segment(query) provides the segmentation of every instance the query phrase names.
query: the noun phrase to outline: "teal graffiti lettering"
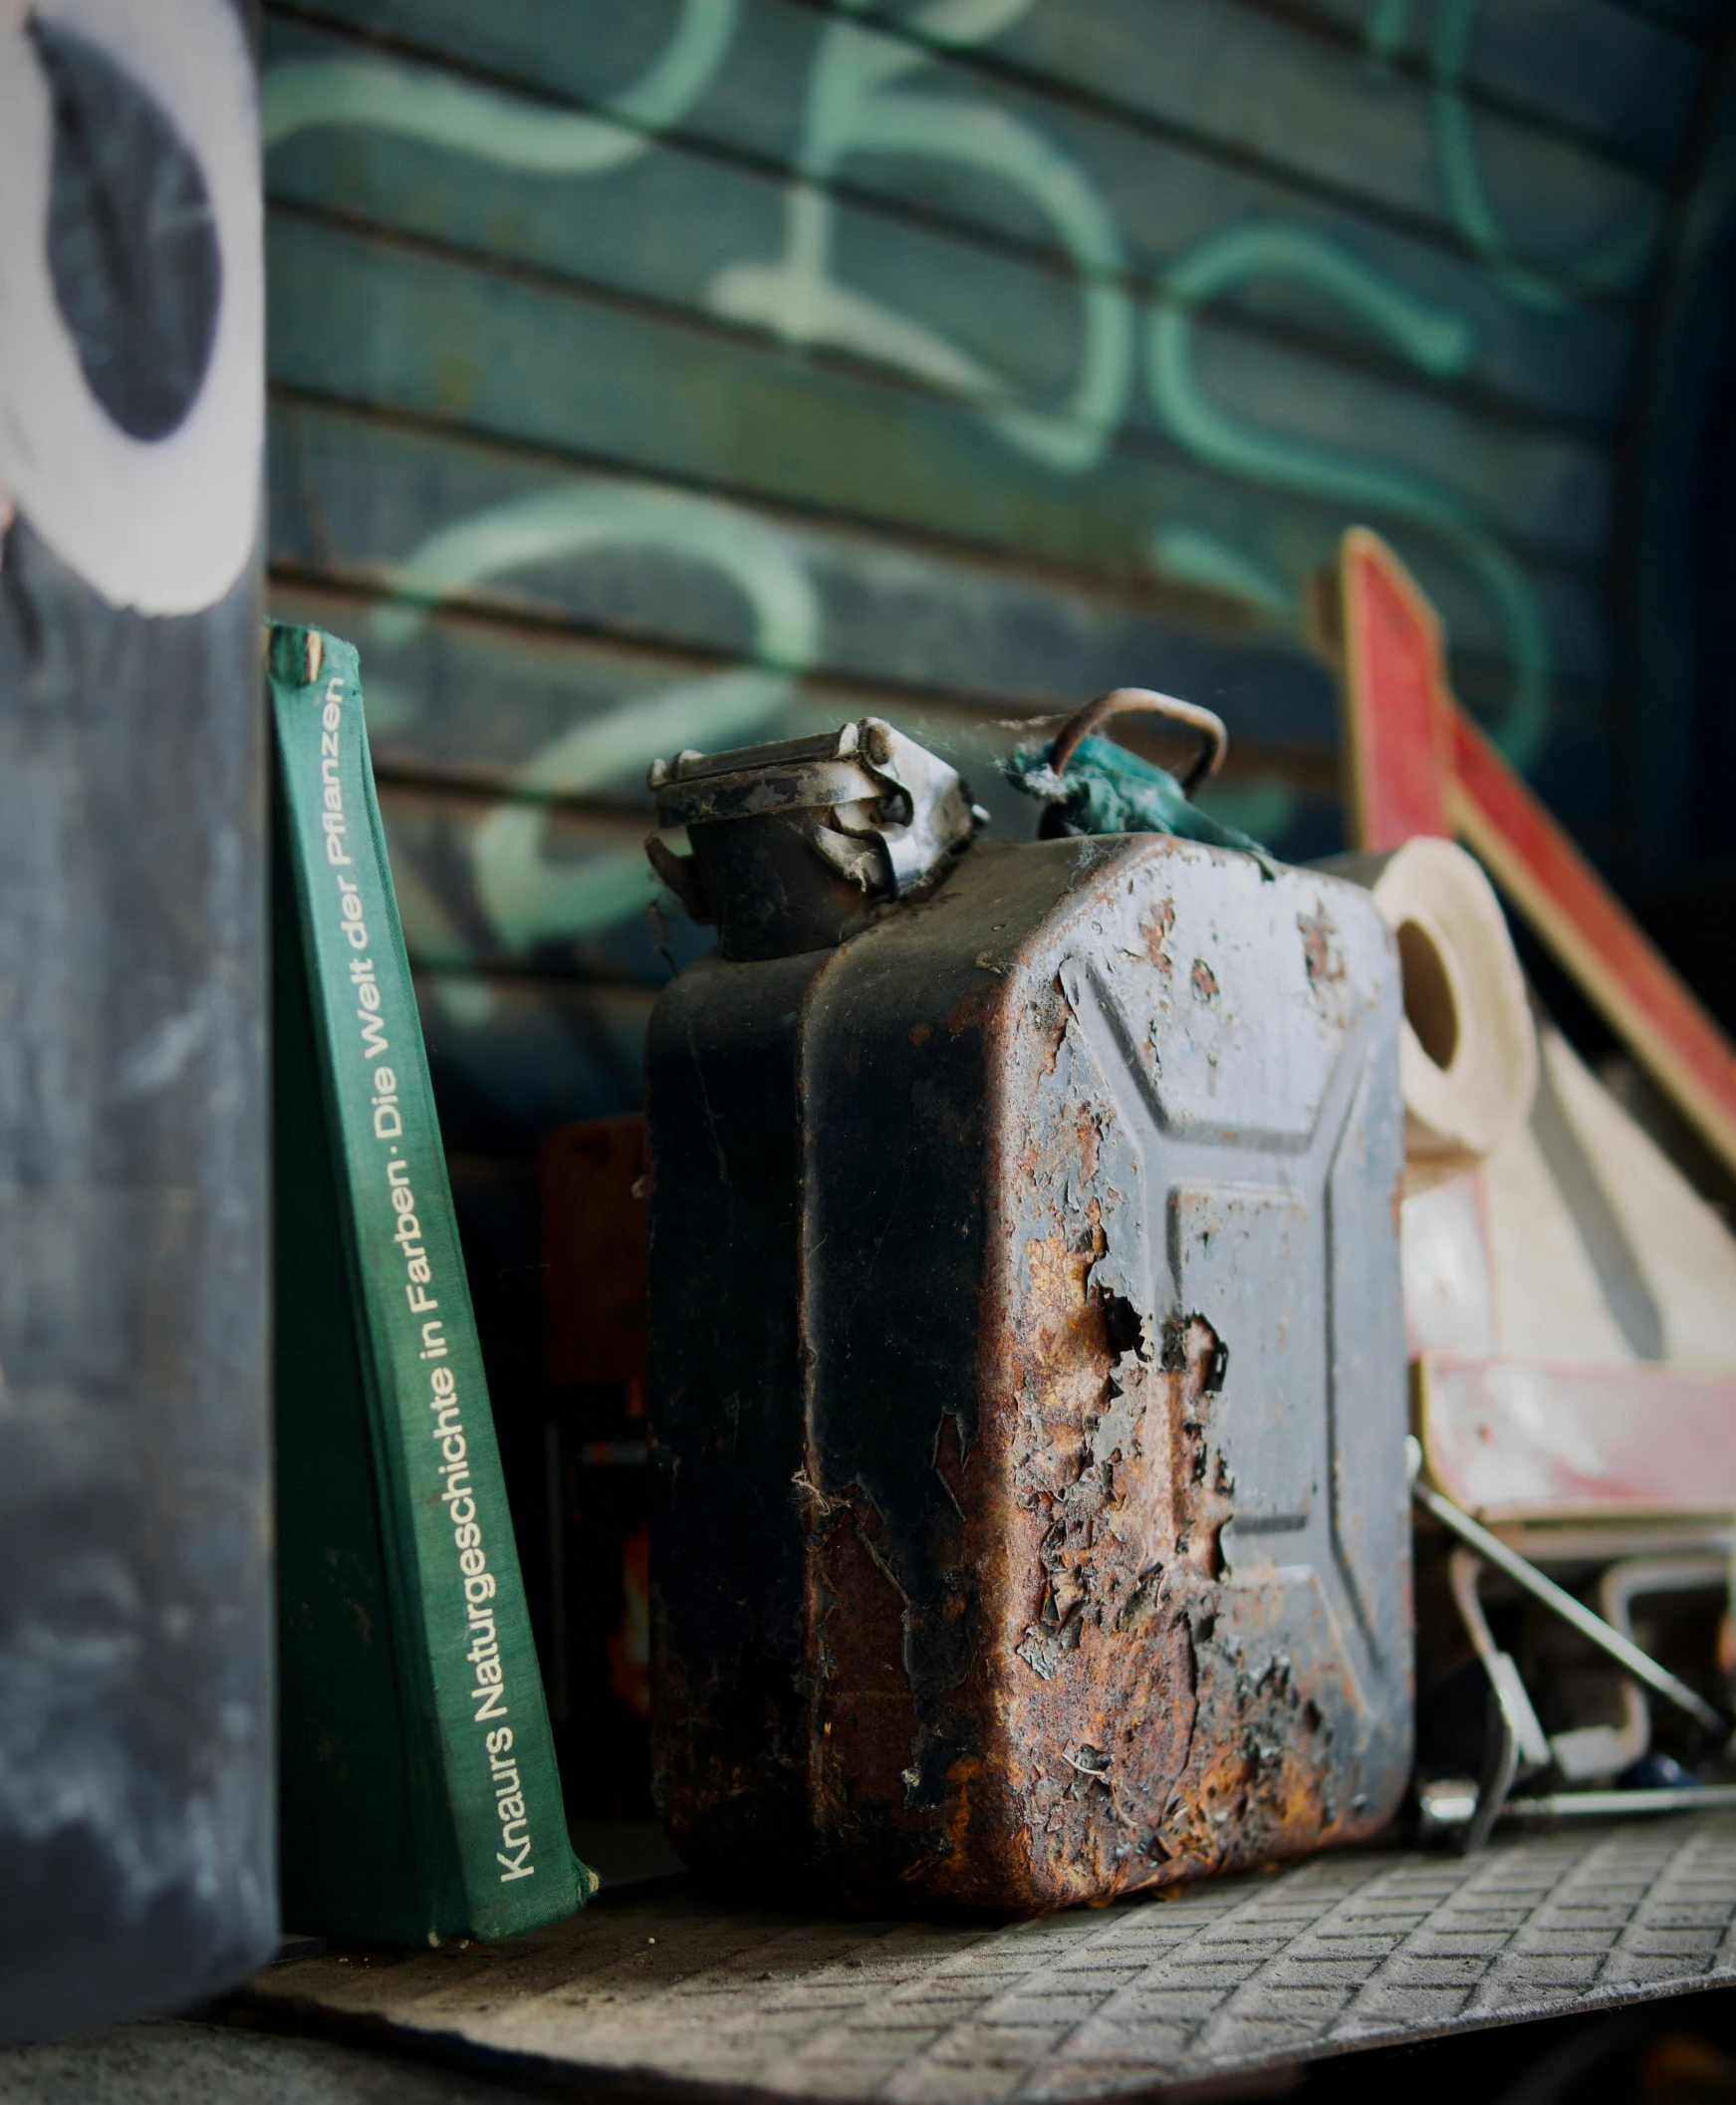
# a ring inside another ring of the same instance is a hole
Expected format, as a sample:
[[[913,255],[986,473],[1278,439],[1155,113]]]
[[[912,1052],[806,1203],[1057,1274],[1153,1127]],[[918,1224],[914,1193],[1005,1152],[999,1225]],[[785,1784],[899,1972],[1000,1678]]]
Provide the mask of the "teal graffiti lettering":
[[[1148,543],[1149,554],[1164,576],[1179,583],[1232,598],[1283,619],[1295,613],[1295,595],[1287,583],[1268,565],[1206,529],[1179,522],[1154,531]]]
[[[1497,214],[1484,176],[1474,115],[1464,85],[1475,30],[1478,0],[1438,0],[1425,48],[1431,132],[1436,169],[1451,223],[1509,298],[1538,312],[1561,313],[1582,304],[1587,295],[1633,285],[1658,238],[1662,204],[1658,198],[1640,198],[1623,214],[1623,222],[1580,258],[1554,267],[1518,256]],[[1411,34],[1412,0],[1373,0],[1362,30],[1364,49],[1380,63],[1390,63],[1402,54]]]
[[[261,132],[267,149],[315,127],[360,126],[381,129],[528,172],[565,176],[605,172],[644,151],[688,108],[716,72],[736,31],[739,0],[683,0],[680,19],[664,50],[641,78],[594,115],[556,109],[417,66],[379,59],[290,60],[268,69],[261,86]]]
[[[933,0],[907,17],[908,36],[894,36],[860,23],[835,21],[826,29],[811,77],[797,176],[787,196],[784,254],[774,262],[738,262],[717,273],[706,296],[714,313],[773,331],[793,344],[833,346],[883,363],[973,403],[1006,442],[1057,471],[1082,472],[1100,461],[1122,415],[1132,371],[1134,316],[1125,288],[1122,246],[1113,218],[1086,173],[1031,127],[986,104],[896,86],[930,56],[911,37],[960,48],[983,42],[1029,11],[1034,0]],[[1048,410],[1020,400],[1010,383],[941,333],[838,280],[833,265],[834,202],[827,186],[849,158],[867,152],[961,163],[995,175],[1021,191],[1045,215],[1079,274],[1084,341],[1075,388],[1063,407]]]
[[[437,532],[405,561],[394,580],[394,600],[377,609],[372,628],[380,646],[400,647],[416,633],[430,605],[502,573],[610,548],[631,547],[709,565],[738,589],[753,615],[752,663],[672,685],[575,725],[542,749],[513,779],[513,798],[492,811],[475,832],[472,854],[477,897],[504,944],[521,952],[550,937],[569,937],[614,926],[650,902],[656,888],[641,852],[610,852],[573,863],[552,863],[541,852],[548,800],[595,789],[689,745],[720,747],[752,735],[789,708],[795,681],[817,656],[820,618],[817,597],[792,542],[757,516],[719,500],[648,487],[582,481],[484,512]]]
[[[1165,297],[1152,311],[1148,340],[1148,384],[1160,416],[1181,445],[1214,467],[1256,483],[1346,507],[1356,515],[1386,515],[1424,529],[1450,547],[1494,605],[1508,638],[1512,681],[1499,740],[1517,766],[1535,758],[1549,725],[1551,659],[1549,642],[1532,588],[1513,559],[1459,496],[1403,468],[1354,456],[1241,420],[1207,391],[1195,366],[1194,330],[1197,311],[1236,283],[1273,273],[1299,276],[1335,297],[1413,366],[1442,379],[1465,369],[1475,345],[1464,317],[1427,306],[1321,238],[1288,226],[1255,221],[1208,237],[1180,258],[1165,277]]]

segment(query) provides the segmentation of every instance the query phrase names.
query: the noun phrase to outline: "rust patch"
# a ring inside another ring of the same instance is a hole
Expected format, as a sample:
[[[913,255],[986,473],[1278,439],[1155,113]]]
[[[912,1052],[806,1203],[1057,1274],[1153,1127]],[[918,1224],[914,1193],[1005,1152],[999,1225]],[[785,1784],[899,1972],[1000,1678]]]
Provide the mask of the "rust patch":
[[[814,1801],[821,1825],[835,1833],[901,1819],[908,1790],[903,1777],[917,1729],[915,1705],[904,1663],[904,1598],[873,1549],[870,1537],[879,1531],[879,1516],[859,1486],[852,1485],[832,1499],[818,1528],[811,1563],[816,1596],[815,1648],[817,1732],[812,1749]]]
[[[946,1017],[946,1027],[950,1036],[956,1038],[968,1031],[987,1031],[991,1025],[996,1003],[996,991],[979,989],[966,994]]]
[[[1221,1390],[1228,1354],[1209,1322],[1194,1314],[1165,1326],[1161,1365],[1177,1378],[1172,1398],[1173,1428],[1171,1451],[1182,1489],[1180,1522],[1175,1541],[1175,1556],[1204,1578],[1215,1580],[1223,1575],[1222,1529],[1234,1515],[1234,1480],[1222,1453],[1208,1446],[1206,1416],[1207,1400]]]
[[[1322,1715],[1280,1652],[1250,1661],[1246,1641],[1226,1632],[1223,1534],[1235,1511],[1235,1484],[1211,1426],[1230,1353],[1211,1325],[1197,1314],[1172,1320],[1146,1341],[1134,1310],[1091,1285],[1090,1268],[1060,1238],[1026,1248],[1032,1288],[1018,1350],[1026,1369],[1017,1476],[1036,1592],[1013,1650],[1028,1675],[1011,1690],[1002,1779],[1029,1845],[1022,1877],[1036,1904],[1052,1906],[1163,1884],[1313,1846],[1333,1822],[1318,1780],[1326,1768]]]
[[[1037,1038],[1042,1047],[1041,1072],[1047,1076],[1053,1076],[1072,1012],[1058,973],[1032,1004]]]
[[[1063,1233],[1027,1245],[1026,1266],[1030,1282],[1021,1348],[1034,1396],[1028,1423],[1031,1437],[1016,1476],[1020,1491],[1053,1496],[1079,1472],[1084,1414],[1101,1392],[1108,1349],[1101,1298],[1090,1292],[1089,1275],[1103,1248],[1101,1229],[1078,1245]]]
[[[1290,1660],[1278,1655],[1255,1669],[1214,1643],[1215,1631],[1208,1631],[1202,1644],[1203,1664],[1196,1700],[1195,1743],[1200,1756],[1191,1764],[1183,1788],[1174,1792],[1146,1846],[1170,1878],[1221,1868],[1226,1858],[1223,1836],[1228,1830],[1236,1835],[1234,1862],[1245,1863],[1291,1853],[1317,1839],[1332,1820],[1319,1780],[1325,1766],[1322,1713],[1300,1689]]]
[[[1219,990],[1218,983],[1209,965],[1202,959],[1196,958],[1191,966],[1190,981],[1194,998],[1203,1003],[1209,1003],[1217,997]]]
[[[1138,922],[1139,932],[1144,937],[1147,956],[1151,964],[1166,977],[1171,973],[1172,963],[1166,946],[1175,921],[1173,901],[1165,897]]]
[[[1088,1184],[1095,1180],[1098,1168],[1101,1140],[1101,1132],[1096,1111],[1088,1104],[1080,1107],[1075,1129],[1083,1182]]]
[[[925,1023],[920,1022],[912,1026],[908,1036],[912,1046],[919,1047],[927,1041],[930,1035],[930,1027]]]
[[[959,1862],[967,1855],[970,1838],[970,1827],[977,1793],[975,1788],[982,1778],[985,1765],[979,1755],[962,1755],[950,1764],[946,1773],[947,1789],[943,1822],[944,1845],[941,1853]]]
[[[1298,915],[1297,925],[1302,936],[1307,971],[1311,987],[1342,981],[1345,976],[1345,965],[1336,925],[1322,908],[1315,916]]]
[[[948,1412],[942,1416],[936,1434],[933,1456],[933,1466],[955,1501],[963,1511],[968,1496],[965,1471],[969,1456],[964,1433],[957,1412]]]

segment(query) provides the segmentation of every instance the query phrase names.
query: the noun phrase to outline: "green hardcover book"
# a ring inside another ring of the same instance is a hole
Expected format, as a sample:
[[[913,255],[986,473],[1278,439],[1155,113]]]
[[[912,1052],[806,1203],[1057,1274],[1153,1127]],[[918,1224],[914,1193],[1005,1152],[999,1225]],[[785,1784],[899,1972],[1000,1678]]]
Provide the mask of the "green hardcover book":
[[[356,650],[319,632],[275,625],[267,643],[273,738],[275,1118],[280,1627],[280,1787],[284,1921],[294,1931],[392,1943],[500,1937],[567,1917],[596,1886],[572,1852],[370,759]]]

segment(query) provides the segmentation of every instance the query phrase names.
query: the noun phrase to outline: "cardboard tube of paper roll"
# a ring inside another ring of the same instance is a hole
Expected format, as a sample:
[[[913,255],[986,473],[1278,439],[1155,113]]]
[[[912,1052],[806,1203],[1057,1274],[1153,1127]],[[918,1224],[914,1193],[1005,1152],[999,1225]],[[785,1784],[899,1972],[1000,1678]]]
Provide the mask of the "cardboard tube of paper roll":
[[[1537,1042],[1523,975],[1496,894],[1478,863],[1465,850],[1445,839],[1419,835],[1387,854],[1345,857],[1323,867],[1367,886],[1397,940],[1403,984],[1400,1066],[1405,1118],[1406,1192],[1414,1193],[1478,1166],[1529,1114],[1538,1074]]]

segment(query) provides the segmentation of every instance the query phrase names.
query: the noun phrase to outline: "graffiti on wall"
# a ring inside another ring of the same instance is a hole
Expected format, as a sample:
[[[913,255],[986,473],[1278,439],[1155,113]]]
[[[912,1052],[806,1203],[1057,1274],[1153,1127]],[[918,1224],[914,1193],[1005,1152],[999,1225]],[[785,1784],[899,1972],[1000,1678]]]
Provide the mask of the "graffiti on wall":
[[[264,308],[256,175],[258,149],[251,52],[229,0],[162,0],[147,13],[107,0],[39,0],[32,8],[0,7],[0,522],[20,512],[48,545],[111,605],[160,617],[195,614],[219,602],[243,573],[255,546],[263,408]],[[149,270],[92,250],[99,227]]]
[[[1506,678],[1490,727],[1522,768],[1545,751],[1555,718],[1555,643],[1530,570],[1490,508],[1404,455],[1285,428],[1281,397],[1256,414],[1220,387],[1209,324],[1227,303],[1297,287],[1384,358],[1434,383],[1477,382],[1487,321],[1303,222],[1245,212],[1191,236],[1154,272],[1138,272],[1105,187],[1082,157],[1030,116],[978,92],[950,60],[985,52],[1057,0],[923,0],[891,18],[861,5],[838,10],[814,37],[775,243],[710,266],[698,299],[718,319],[801,353],[838,354],[955,402],[1030,472],[1085,489],[1126,431],[1145,425],[1181,460],[1242,492],[1300,498],[1340,523],[1367,517],[1447,566],[1483,615]],[[802,672],[825,657],[824,610],[798,539],[733,498],[571,475],[508,502],[437,522],[402,558],[370,635],[383,676],[436,605],[508,577],[607,551],[711,568],[749,611],[750,641],[737,667],[680,680],[566,728],[518,765],[511,796],[472,835],[475,892],[504,947],[526,954],[553,932],[606,925],[641,905],[647,881],[628,850],[553,862],[543,854],[547,801],[592,789],[673,747],[761,736],[784,717]],[[664,150],[708,92],[726,83],[747,10],[738,0],[679,0],[662,47],[628,85],[581,112],[394,55],[284,58],[265,72],[262,115],[268,151],[310,134],[376,132],[568,188],[576,212],[608,209],[591,185]],[[954,177],[1000,185],[1064,268],[1073,299],[1071,373],[1044,391],[922,310],[853,281],[839,218],[859,168],[896,162],[919,204],[927,169],[939,195]],[[1499,300],[1529,312],[1563,313],[1637,274],[1658,233],[1656,208],[1643,200],[1591,249],[1556,257],[1521,251],[1502,221],[1482,165],[1478,109],[1465,84],[1477,0],[1372,0],[1362,28],[1366,65],[1387,66],[1421,32],[1429,147],[1441,212]],[[1152,575],[1208,588],[1300,639],[1307,574],[1211,518],[1171,504],[1151,514],[1143,543]]]

